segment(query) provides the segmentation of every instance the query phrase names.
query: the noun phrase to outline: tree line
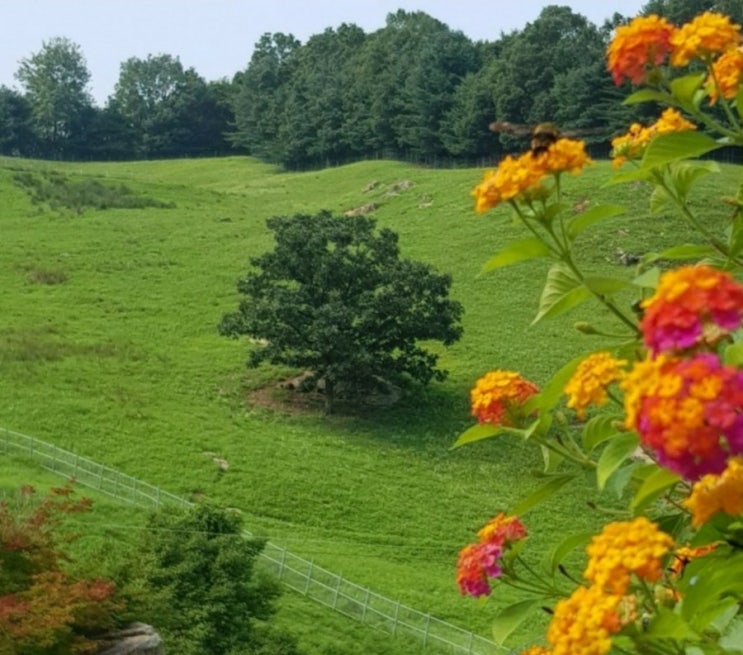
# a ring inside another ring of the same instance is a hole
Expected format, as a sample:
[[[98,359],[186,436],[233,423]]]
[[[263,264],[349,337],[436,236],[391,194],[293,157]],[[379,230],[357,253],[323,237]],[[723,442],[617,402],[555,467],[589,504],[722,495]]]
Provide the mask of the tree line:
[[[618,13],[599,27],[567,7],[551,5],[522,30],[501,34],[497,40],[476,42],[422,11],[389,13],[384,28],[368,34],[354,24],[344,24],[311,37],[303,44],[288,33],[263,34],[247,66],[230,80],[206,81],[192,68],[184,68],[177,57],[163,54],[123,61],[115,89],[102,108],[94,104],[88,90],[90,76],[81,47],[65,38],[52,38],[37,52],[22,61],[15,75],[23,90],[0,87],[0,154],[59,159],[123,159],[210,156],[233,152],[249,154],[291,169],[338,164],[373,156],[430,162],[470,162],[493,157],[523,145],[513,135],[489,133],[487,125],[494,120],[526,124],[551,121],[566,129],[590,129],[591,140],[606,147],[609,136],[624,131],[629,121],[641,119],[646,107],[622,107],[617,101],[621,91],[615,88],[602,62],[612,29],[628,19]],[[704,10],[722,11],[743,23],[743,7],[738,0],[649,0],[640,13],[657,13],[679,23]]]

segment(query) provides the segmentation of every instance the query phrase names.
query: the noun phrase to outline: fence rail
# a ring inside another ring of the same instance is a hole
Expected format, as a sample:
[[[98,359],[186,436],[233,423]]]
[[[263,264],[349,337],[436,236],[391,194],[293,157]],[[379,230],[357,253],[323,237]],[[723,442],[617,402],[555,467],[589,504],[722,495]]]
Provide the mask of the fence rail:
[[[310,599],[367,625],[394,635],[403,634],[419,639],[425,648],[432,648],[450,653],[470,655],[492,655],[505,652],[487,639],[376,593],[366,587],[357,585],[294,554],[281,547],[268,542],[260,556],[261,565],[276,576],[285,585]],[[30,458],[46,470],[64,477],[74,477],[80,484],[119,500],[144,508],[154,509],[167,505],[190,507],[194,503],[138,479],[36,438],[0,428],[0,454]]]

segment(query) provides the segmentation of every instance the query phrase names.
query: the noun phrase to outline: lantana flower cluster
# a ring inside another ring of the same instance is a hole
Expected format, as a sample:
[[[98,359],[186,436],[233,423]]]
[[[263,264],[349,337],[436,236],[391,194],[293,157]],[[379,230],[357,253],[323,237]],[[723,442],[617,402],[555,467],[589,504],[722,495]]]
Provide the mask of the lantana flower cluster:
[[[703,476],[699,481],[694,484],[691,495],[684,501],[684,505],[692,512],[692,522],[695,527],[699,527],[704,524],[714,515],[722,512],[732,516],[740,515],[743,511],[743,458],[736,457],[730,459],[724,471],[719,475],[712,474]]]
[[[723,365],[714,348],[734,330],[740,327],[743,310],[743,287],[727,273],[702,265],[685,267],[662,274],[656,293],[642,303],[645,311],[640,327],[651,357],[637,363],[621,385],[625,393],[626,427],[637,431],[643,443],[653,449],[660,464],[690,480],[695,480],[703,475],[723,472],[730,456],[743,453],[743,372],[733,366]]]
[[[656,122],[648,126],[644,126],[638,123],[633,123],[626,134],[612,139],[612,164],[614,168],[620,168],[626,161],[640,158],[651,141],[656,137],[663,134],[696,130],[696,125],[684,118],[678,110],[671,108],[667,108]]]
[[[505,201],[509,201],[545,192],[540,185],[542,179],[549,175],[558,175],[564,172],[578,173],[587,165],[592,163],[585,150],[585,142],[560,137],[544,151],[537,153],[529,151],[517,157],[507,156],[500,163],[497,169],[486,172],[481,183],[475,187],[472,193],[476,200],[475,210],[479,213],[483,213]]]
[[[692,59],[699,58],[706,63],[712,62],[729,52],[735,50],[743,41],[740,26],[735,24],[725,15],[712,12],[704,12],[679,28],[657,15],[634,18],[628,25],[618,27],[608,50],[608,68],[616,84],[620,84],[626,79],[637,85],[646,82],[653,82],[653,75],[667,60],[674,68],[688,65]],[[733,89],[728,89],[725,97],[734,97]]]
[[[528,399],[538,393],[539,389],[535,384],[525,379],[516,372],[500,370],[496,370],[488,373],[477,381],[471,392],[471,406],[472,414],[477,418],[479,423],[489,423],[499,425],[512,426],[519,409]]]
[[[584,419],[587,408],[592,405],[603,406],[608,402],[608,395],[607,388],[613,383],[622,380],[626,375],[625,367],[629,364],[626,360],[615,358],[608,352],[601,351],[590,355],[580,363],[563,390],[568,397],[567,407],[575,409],[579,418]]]
[[[504,553],[514,544],[527,536],[527,530],[518,517],[500,513],[484,526],[478,533],[478,542],[465,547],[460,553],[457,565],[457,582],[463,595],[470,595],[476,597],[488,595],[492,592],[489,579],[500,577],[502,573],[501,560]]]
[[[743,316],[743,287],[728,273],[703,265],[682,267],[664,274],[654,295],[643,302],[644,315],[640,325],[646,345],[653,354],[671,351],[682,351],[702,344],[714,346],[717,341],[740,327]]]
[[[673,539],[645,517],[639,517],[631,521],[608,523],[600,534],[595,536],[586,549],[589,559],[584,575],[590,586],[579,586],[571,596],[557,603],[547,634],[552,650],[548,652],[554,655],[605,655],[612,647],[611,637],[636,618],[630,587],[633,575],[646,582],[656,582],[661,578],[663,571],[663,560],[674,544]]]

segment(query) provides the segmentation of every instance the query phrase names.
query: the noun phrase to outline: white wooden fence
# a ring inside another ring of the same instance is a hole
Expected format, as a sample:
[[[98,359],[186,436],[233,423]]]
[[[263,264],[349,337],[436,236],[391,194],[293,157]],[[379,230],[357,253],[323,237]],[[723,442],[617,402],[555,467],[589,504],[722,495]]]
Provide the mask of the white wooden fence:
[[[505,655],[511,651],[500,649],[494,642],[378,594],[365,587],[357,585],[294,554],[283,548],[268,542],[260,557],[261,564],[272,572],[287,586],[305,596],[353,619],[391,634],[404,634],[419,639],[427,650],[470,655]],[[0,428],[0,453],[32,460],[48,471],[67,478],[74,477],[78,483],[124,502],[152,510],[167,505],[186,507],[194,505],[187,500],[94,461],[30,436]],[[246,536],[254,536],[246,530]]]

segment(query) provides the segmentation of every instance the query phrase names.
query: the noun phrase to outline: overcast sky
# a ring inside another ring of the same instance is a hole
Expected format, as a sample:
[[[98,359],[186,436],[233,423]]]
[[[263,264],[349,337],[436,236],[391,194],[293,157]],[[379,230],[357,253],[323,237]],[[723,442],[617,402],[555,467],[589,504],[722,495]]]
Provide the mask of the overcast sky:
[[[14,76],[20,60],[39,50],[44,40],[57,36],[67,37],[82,47],[91,75],[91,92],[101,106],[112,92],[118,77],[120,63],[129,58],[164,53],[179,57],[184,67],[192,67],[208,81],[228,77],[247,66],[255,43],[266,32],[291,33],[303,43],[312,35],[345,22],[357,24],[368,33],[384,27],[386,14],[399,9],[424,11],[474,40],[496,40],[501,33],[522,28],[537,17],[544,6],[551,4],[567,5],[599,25],[616,11],[625,15],[635,15],[646,0],[475,0],[0,0],[0,85],[19,88]]]

